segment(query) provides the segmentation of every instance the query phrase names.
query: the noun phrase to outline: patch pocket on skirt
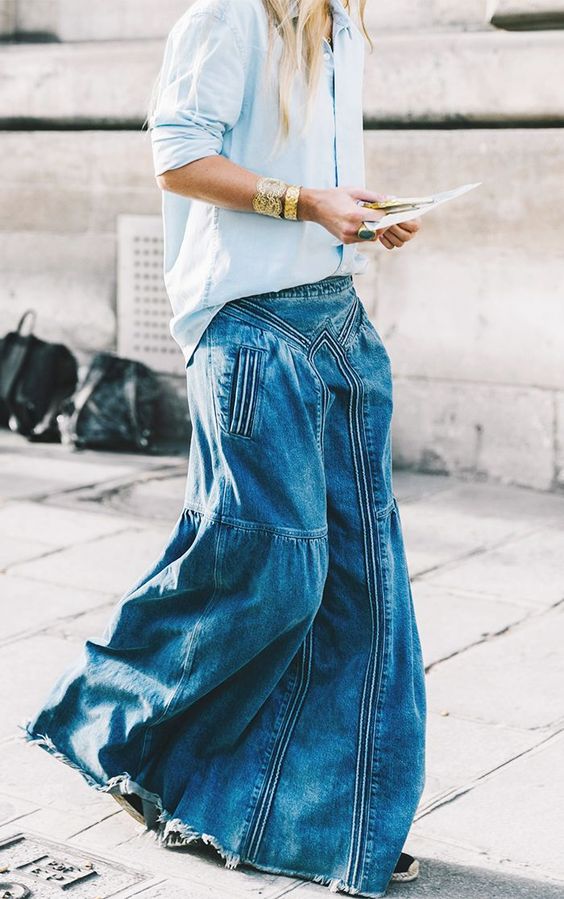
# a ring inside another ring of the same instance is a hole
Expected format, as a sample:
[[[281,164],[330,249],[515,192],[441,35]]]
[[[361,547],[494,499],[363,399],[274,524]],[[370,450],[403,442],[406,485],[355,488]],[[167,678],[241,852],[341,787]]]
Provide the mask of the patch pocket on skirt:
[[[264,361],[264,350],[253,346],[241,345],[238,350],[231,382],[228,424],[229,432],[238,436],[251,437],[257,413]]]

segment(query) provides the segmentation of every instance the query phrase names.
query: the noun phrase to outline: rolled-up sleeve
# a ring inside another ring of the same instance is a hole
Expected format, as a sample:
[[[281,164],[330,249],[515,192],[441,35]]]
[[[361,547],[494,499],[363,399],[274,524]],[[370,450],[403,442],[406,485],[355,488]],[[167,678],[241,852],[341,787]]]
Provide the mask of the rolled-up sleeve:
[[[243,50],[240,38],[226,19],[211,8],[193,13],[189,12],[177,23],[168,36],[154,106],[149,120],[155,176],[206,156],[217,155],[221,152],[225,131],[233,127],[241,113],[245,89],[245,70]]]

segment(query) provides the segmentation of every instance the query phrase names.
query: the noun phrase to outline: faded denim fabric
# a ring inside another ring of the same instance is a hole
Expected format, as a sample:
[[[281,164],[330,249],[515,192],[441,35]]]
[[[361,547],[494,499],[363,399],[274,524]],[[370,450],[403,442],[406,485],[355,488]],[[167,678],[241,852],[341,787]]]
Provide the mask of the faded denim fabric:
[[[221,155],[259,175],[279,178],[293,184],[322,189],[338,186],[365,186],[362,97],[364,37],[339,0],[333,0],[333,48],[324,40],[323,66],[312,106],[312,115],[304,135],[298,129],[304,119],[304,92],[296,83],[291,108],[294,131],[276,154],[272,152],[278,125],[277,79],[264,77],[268,41],[267,20],[262,0],[197,0],[172,28],[166,44],[155,112],[149,123],[156,176],[207,156]],[[290,221],[220,207],[164,190],[162,196],[164,239],[164,279],[172,307],[171,332],[188,361],[209,321],[224,303],[240,297],[317,281],[330,275],[365,272],[369,259],[353,244],[344,245],[316,222]],[[281,44],[275,42],[272,63],[276,74]]]
[[[102,638],[86,640],[81,657],[56,683],[34,718],[26,723],[24,736],[78,769],[93,788],[153,798],[162,814],[153,832],[163,845],[202,838],[215,844],[231,868],[244,861],[260,869],[318,881],[335,890],[374,897],[383,896],[410,827],[424,784],[425,687],[423,666],[398,507],[392,484],[390,427],[393,405],[389,355],[354,289],[350,275],[228,302],[212,321],[186,369],[189,405],[194,426],[183,507],[161,556],[119,602]]]

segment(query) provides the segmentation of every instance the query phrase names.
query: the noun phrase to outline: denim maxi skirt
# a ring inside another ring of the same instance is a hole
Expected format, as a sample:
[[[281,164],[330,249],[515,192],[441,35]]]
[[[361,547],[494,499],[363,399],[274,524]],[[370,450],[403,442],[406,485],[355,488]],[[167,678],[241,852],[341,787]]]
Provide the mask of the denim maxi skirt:
[[[152,799],[160,814],[146,830],[164,847],[200,840],[214,844],[229,868],[240,864],[328,884],[330,890],[375,897],[383,896],[410,828],[423,787],[425,712],[424,672],[398,508],[391,477],[392,384],[390,359],[355,290],[350,274],[229,302],[212,319],[185,370],[193,429],[183,507],[161,555],[119,601],[101,639],[84,641],[80,658],[58,678],[36,716],[20,725],[23,737],[79,770],[91,788]]]

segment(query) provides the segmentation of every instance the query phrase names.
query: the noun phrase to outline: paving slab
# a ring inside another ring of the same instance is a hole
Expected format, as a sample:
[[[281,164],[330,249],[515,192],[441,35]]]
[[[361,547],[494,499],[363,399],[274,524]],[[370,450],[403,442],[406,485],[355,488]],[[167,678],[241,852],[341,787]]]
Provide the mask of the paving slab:
[[[448,838],[442,839],[431,838],[417,831],[412,827],[407,839],[406,845],[409,852],[421,859],[429,861],[432,865],[427,865],[427,875],[431,873],[435,862],[458,866],[469,869],[475,868],[536,880],[550,880],[543,872],[529,867],[511,863],[506,859],[500,859],[474,847],[462,843],[456,840],[456,834],[451,834]]]
[[[107,795],[99,792],[90,787],[78,771],[50,754],[39,745],[26,742],[22,739],[17,737],[0,745],[0,782],[2,786],[2,796],[16,802],[24,801],[28,803],[32,800],[34,806],[44,809],[57,811],[64,814],[93,816],[93,820],[99,821],[120,811],[116,802]]]
[[[112,849],[113,855],[131,866],[135,866],[143,861],[153,871],[175,877],[187,877],[192,883],[213,884],[217,896],[259,896],[263,897],[278,896],[297,882],[294,878],[260,872],[246,865],[241,865],[234,869],[227,869],[223,860],[211,846],[201,845],[179,849],[165,849],[157,843],[151,834],[145,834],[137,824],[138,835]]]
[[[73,463],[99,466],[108,468],[108,481],[112,476],[111,470],[115,467],[126,467],[133,472],[139,472],[176,464],[178,460],[178,448],[167,444],[159,445],[150,451],[144,452],[124,450],[112,450],[88,448],[77,450],[58,443],[32,443],[21,435],[6,428],[0,428],[0,459],[7,455],[16,455],[23,461],[27,460],[33,467],[33,461],[56,460],[67,460]],[[92,132],[83,132],[83,148],[85,153],[92,142],[93,138]],[[77,355],[81,364],[87,361],[79,350]],[[101,138],[104,132],[94,132],[94,138]],[[30,144],[34,145],[37,135],[30,137]],[[65,134],[61,139],[62,146],[69,137]],[[49,332],[53,339],[55,333]],[[49,323],[45,323],[45,328],[49,327]],[[46,336],[42,330],[41,337]]]
[[[452,478],[445,475],[435,474],[425,474],[407,469],[395,468],[393,472],[393,490],[398,500],[402,505],[406,503],[438,496],[443,493],[453,491]]]
[[[107,810],[105,816],[97,821],[92,821],[89,827],[78,827],[67,837],[72,844],[86,848],[90,846],[95,846],[100,850],[118,847],[123,843],[137,836],[142,827],[124,810],[122,810],[118,804],[111,796],[107,796]],[[85,784],[87,790],[91,789]]]
[[[70,617],[62,618],[49,625],[44,632],[51,635],[83,641],[87,639],[100,640],[120,598],[117,596],[101,606],[86,613]],[[56,590],[62,590],[58,586]]]
[[[502,858],[541,870],[548,876],[561,879],[564,887],[564,855],[556,849],[564,832],[564,767],[561,762],[564,755],[564,733],[500,770],[454,802],[443,805],[418,821],[412,831],[434,838],[447,838],[455,833],[458,841],[495,857]]]
[[[106,615],[112,599],[111,594],[83,590],[77,587],[65,587],[23,577],[0,574],[0,596],[2,600],[2,614],[0,618],[0,643],[30,634],[43,629],[62,618],[69,617],[80,631],[81,626],[79,622],[86,612],[94,607],[102,606]],[[72,635],[72,625],[69,630],[64,635]]]
[[[532,895],[536,898],[543,899],[544,895],[543,890],[544,886],[560,889],[561,893],[555,895],[564,897],[564,884],[561,878],[553,877],[541,868],[502,857],[459,841],[456,834],[451,834],[443,839],[439,839],[424,835],[412,828],[407,843],[410,852],[429,863],[426,867],[429,875],[434,869],[435,863],[451,865],[467,869],[480,868],[486,873],[491,871],[495,874],[511,875],[517,878],[532,881],[534,888]]]
[[[420,857],[421,873],[418,881],[402,884],[390,884],[386,895],[398,899],[465,899],[545,899],[564,899],[564,887],[513,875],[495,872],[481,868],[445,863],[432,859]],[[297,899],[321,899],[327,896],[327,888],[309,883],[294,890],[288,895]]]
[[[388,896],[406,899],[422,899],[427,896],[436,899],[480,899],[485,896],[489,899],[564,899],[564,887],[556,884],[550,886],[545,879],[533,880],[509,874],[486,871],[482,868],[475,868],[439,862],[422,858],[420,879],[412,884],[392,884],[388,892]]]
[[[40,466],[30,464],[30,457],[12,453],[1,453],[0,458],[3,470],[9,476],[2,478],[2,489],[0,498],[7,499],[38,496],[102,481],[112,478],[121,478],[133,473],[132,467],[125,464],[104,465],[97,462],[87,462],[70,453],[64,458],[43,458]]]
[[[564,899],[564,887],[557,884],[550,884],[543,880],[536,880],[482,868],[443,862],[419,855],[421,870],[420,877],[414,882],[402,884],[396,883],[390,884],[386,895],[395,899],[466,899],[547,899]],[[304,884],[291,891],[288,896],[297,899],[322,899],[327,896],[327,887],[311,884]]]
[[[135,480],[119,485],[106,488],[103,484],[82,490],[78,490],[64,496],[57,496],[51,501],[59,507],[102,513],[119,521],[125,518],[130,521],[142,519],[154,522],[163,522],[171,526],[182,511],[186,482],[186,461],[181,458],[173,472],[149,472]]]
[[[116,899],[131,899],[135,896],[139,899],[217,899],[217,891],[212,884],[193,884],[186,880],[172,879],[167,879],[159,883],[123,895],[119,894]],[[277,892],[268,896],[279,896]],[[230,895],[238,896],[237,892]],[[265,892],[258,894],[264,896]]]
[[[430,711],[427,722],[426,767],[426,786],[419,806],[418,815],[440,799],[490,773],[539,743],[544,737],[533,732],[461,719],[452,715],[444,716]]]
[[[89,515],[82,514],[82,510],[63,509],[36,502],[21,501],[7,503],[0,507],[0,533],[2,537],[1,546],[6,538],[24,537],[28,541],[32,540],[49,547],[62,547],[90,540],[117,531],[125,525],[117,516],[110,516],[93,512]]]
[[[517,523],[512,525],[499,521],[486,521],[446,509],[439,509],[425,505],[417,508],[410,504],[404,509],[400,509],[404,531],[408,561],[410,571],[415,578],[441,568],[448,563],[453,563],[487,550],[492,546],[531,531],[530,525],[524,525],[521,529]]]
[[[561,862],[550,862],[562,820],[556,798],[562,774],[554,775],[563,743],[544,743],[564,720],[562,638],[564,634],[564,608],[550,608],[561,599],[564,497],[395,470],[394,485],[405,530],[407,552],[434,566],[433,572],[414,574],[413,591],[427,664],[431,666],[428,694],[427,784],[407,846],[422,857],[422,875],[415,884],[390,887],[390,896],[472,899],[479,896],[507,899],[564,897]],[[211,847],[172,851],[159,846],[110,797],[90,789],[78,772],[22,739],[16,725],[33,712],[60,672],[80,655],[82,641],[102,633],[121,592],[138,579],[160,553],[182,501],[184,474],[177,461],[164,473],[155,460],[115,458],[120,454],[107,454],[99,461],[90,454],[85,463],[106,468],[107,476],[61,493],[61,479],[52,481],[47,502],[13,501],[0,508],[0,545],[5,535],[40,545],[45,557],[16,563],[0,581],[0,590],[16,599],[0,624],[1,663],[10,676],[0,680],[0,702],[5,715],[0,721],[0,836],[4,831],[3,821],[92,850],[136,868],[150,869],[154,879],[129,894],[152,899],[207,899],[255,895],[271,899],[291,894],[328,896],[328,888],[242,868],[230,872]],[[42,472],[40,449],[33,446],[20,472]],[[49,463],[67,461],[62,447],[44,447]]]
[[[531,530],[531,523],[515,521],[494,514],[492,509],[487,517],[477,511],[455,509],[448,503],[441,503],[442,494],[435,497],[435,502],[408,503],[400,508],[400,512],[406,544],[406,551],[411,574],[415,576],[489,547]]]
[[[546,528],[510,541],[503,545],[467,559],[444,567],[425,576],[426,583],[453,587],[464,585],[464,589],[497,597],[539,608],[548,608],[564,599],[564,531]]]
[[[44,554],[51,548],[47,545],[40,542],[3,535],[0,541],[0,571],[3,571],[13,564],[35,558]]]
[[[44,836],[51,839],[67,842],[78,832],[87,833],[89,829],[97,825],[100,820],[100,809],[95,806],[90,807],[86,806],[79,811],[75,810],[62,810],[54,808],[39,808],[17,819],[18,827]],[[128,817],[126,812],[121,812],[117,803],[112,799],[116,811],[114,811],[108,802],[107,816],[111,821],[113,816],[122,814]]]
[[[18,722],[28,713],[32,713],[46,695],[49,687],[65,668],[76,660],[81,650],[78,643],[53,636],[40,634],[2,646],[2,669],[3,675],[0,679],[0,705],[2,712],[0,719],[0,737],[15,735]]]
[[[428,679],[429,707],[436,712],[447,711],[458,716],[491,723],[530,729],[551,727],[564,718],[564,655],[562,651],[564,636],[564,606],[550,612],[530,618],[494,639],[475,646],[432,669]]]
[[[412,586],[416,612],[426,668],[436,664],[480,641],[500,632],[531,614],[530,608],[524,604],[500,601],[495,598],[444,587],[416,579]]]
[[[536,491],[526,487],[510,486],[498,483],[480,482],[470,477],[454,477],[420,474],[421,479],[427,479],[431,486],[436,478],[445,481],[445,489],[424,493],[426,511],[438,509],[457,512],[462,518],[482,519],[488,528],[488,522],[492,518],[498,522],[506,522],[523,530],[549,526],[560,530],[564,529],[564,493]],[[394,474],[396,480],[404,475],[401,471]]]
[[[17,797],[17,798],[8,796],[0,795],[0,825],[13,821],[37,811],[38,806],[27,800]]]
[[[128,530],[102,538],[93,542],[84,543],[31,562],[13,566],[10,570],[12,574],[55,584],[74,586],[96,591],[117,594],[133,585],[159,556],[169,534],[169,528],[143,528],[130,525]]]

